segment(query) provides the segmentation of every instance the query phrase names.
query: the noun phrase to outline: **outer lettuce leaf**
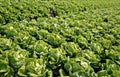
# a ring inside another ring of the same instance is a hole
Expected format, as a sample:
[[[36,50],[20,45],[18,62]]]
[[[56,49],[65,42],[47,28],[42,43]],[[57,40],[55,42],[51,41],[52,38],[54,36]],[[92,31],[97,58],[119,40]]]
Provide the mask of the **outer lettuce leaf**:
[[[104,49],[102,45],[100,43],[96,42],[92,42],[90,46],[91,46],[92,51],[93,51],[98,54],[101,54],[102,53]]]
[[[87,47],[88,46],[88,42],[86,38],[81,35],[80,34],[77,38],[77,42],[82,49],[83,47],[83,49]]]
[[[18,71],[18,76],[26,77],[30,76],[28,77],[46,77],[46,74],[47,70],[45,69],[46,67],[45,63],[42,59],[38,59],[33,58],[26,60],[26,62]]]
[[[42,30],[38,31],[39,39],[46,40],[47,39],[47,35],[49,35],[49,32],[47,30],[41,29]]]
[[[33,43],[33,44],[28,46],[28,50],[29,50],[31,56],[38,57],[38,58],[43,57],[45,58],[48,54],[48,50],[52,47],[51,46],[42,40],[38,40],[37,42]]]
[[[57,34],[49,34],[51,35],[47,35],[47,37],[46,41],[51,45],[55,46],[56,47],[60,46],[64,41],[65,43],[65,39],[59,35]]]
[[[77,56],[75,55],[81,52],[81,50],[78,45],[79,44],[77,44],[73,42],[67,42],[69,43],[64,43],[60,46],[68,53],[66,54],[71,57],[73,56]]]
[[[59,65],[60,67],[62,62],[63,63],[66,58],[65,54],[66,54],[64,50],[60,48],[53,48],[49,49],[49,52],[48,57],[49,63],[48,63],[51,68],[54,69],[58,67]],[[56,67],[56,65],[57,65],[57,66]]]
[[[14,75],[14,71],[9,65],[8,61],[4,60],[3,59],[5,58],[1,59],[0,57],[0,76],[3,77],[12,77]]]
[[[3,50],[9,50],[10,49],[12,44],[12,40],[10,39],[4,38],[0,38],[0,49]]]
[[[68,58],[67,62],[64,64],[64,70],[65,68],[64,72],[65,70],[65,76],[68,72],[69,76],[73,77],[72,76],[78,77],[76,76],[84,76],[82,77],[86,76],[84,77],[89,76],[94,77],[95,75],[94,69],[90,66],[90,62],[84,58],[80,57],[79,58],[75,58],[71,59]]]
[[[26,59],[27,58],[29,54],[28,51],[24,50],[22,50],[16,51],[12,50],[10,51],[6,51],[8,54],[9,63],[12,68],[16,69],[20,68],[24,63],[25,65]]]

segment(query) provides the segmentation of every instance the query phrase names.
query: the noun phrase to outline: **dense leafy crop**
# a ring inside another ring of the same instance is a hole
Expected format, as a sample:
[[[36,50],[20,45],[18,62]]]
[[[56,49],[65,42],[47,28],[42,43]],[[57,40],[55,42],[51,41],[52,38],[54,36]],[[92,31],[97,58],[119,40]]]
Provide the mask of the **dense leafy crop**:
[[[0,77],[119,77],[120,75],[120,0],[91,0],[93,1],[87,0],[69,0],[69,2],[64,0],[57,0],[51,1],[47,0],[41,1],[43,0],[0,0]]]

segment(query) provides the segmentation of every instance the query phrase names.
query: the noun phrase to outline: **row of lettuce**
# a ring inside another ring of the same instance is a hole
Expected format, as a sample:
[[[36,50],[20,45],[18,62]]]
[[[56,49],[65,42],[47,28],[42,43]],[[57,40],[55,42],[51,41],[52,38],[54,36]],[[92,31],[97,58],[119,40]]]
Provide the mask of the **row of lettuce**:
[[[71,2],[65,1],[44,1],[34,0],[36,1],[28,0],[17,0],[13,1],[9,0],[0,0],[0,10],[0,66],[0,77],[81,77],[79,76],[86,77],[119,77],[120,75],[120,20],[120,11],[119,5],[120,1],[116,0],[117,2],[113,0],[108,2],[103,0],[99,1],[96,0],[92,1],[87,0],[85,1],[69,1]],[[56,17],[51,17],[50,12],[51,7],[55,13]]]
[[[36,1],[30,0],[13,0],[15,1],[7,0],[0,0],[0,23],[2,24],[6,24],[10,22],[26,20],[29,21],[33,20],[31,19],[39,20],[44,17],[44,18],[48,18],[49,16],[49,12],[51,9],[55,11],[56,16],[58,16],[62,18],[66,17],[66,16],[70,18],[71,18],[71,15],[76,14],[78,15],[79,13],[87,11],[91,12],[91,10],[94,10],[99,9],[112,7],[116,9],[117,8],[119,7],[120,2],[117,0],[110,0],[112,1],[106,0],[107,1],[101,0],[102,1],[95,0],[89,1],[91,0],[84,0],[86,1],[79,0],[75,1],[77,0],[72,1],[70,0],[70,2],[68,1],[63,1],[65,0],[61,1],[56,0],[54,1],[44,1],[34,0]]]

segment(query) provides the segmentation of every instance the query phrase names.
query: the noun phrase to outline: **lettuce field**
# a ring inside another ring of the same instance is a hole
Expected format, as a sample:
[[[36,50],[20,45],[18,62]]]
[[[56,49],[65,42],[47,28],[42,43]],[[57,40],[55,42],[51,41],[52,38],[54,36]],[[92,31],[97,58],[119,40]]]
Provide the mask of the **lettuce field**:
[[[120,0],[0,0],[0,77],[120,77]]]

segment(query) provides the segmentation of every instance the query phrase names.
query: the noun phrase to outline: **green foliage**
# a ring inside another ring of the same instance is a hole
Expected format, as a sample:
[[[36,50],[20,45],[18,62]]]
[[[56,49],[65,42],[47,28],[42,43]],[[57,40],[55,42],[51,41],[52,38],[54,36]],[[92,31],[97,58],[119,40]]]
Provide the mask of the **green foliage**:
[[[119,77],[120,75],[120,1],[118,0],[68,0],[70,1],[64,0],[26,0],[0,0],[0,77]]]

